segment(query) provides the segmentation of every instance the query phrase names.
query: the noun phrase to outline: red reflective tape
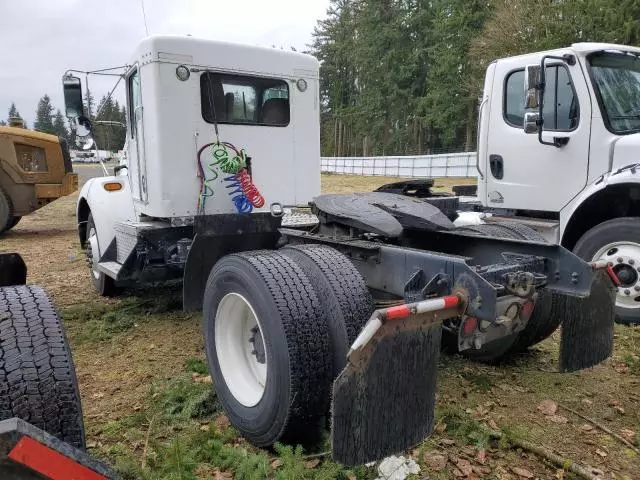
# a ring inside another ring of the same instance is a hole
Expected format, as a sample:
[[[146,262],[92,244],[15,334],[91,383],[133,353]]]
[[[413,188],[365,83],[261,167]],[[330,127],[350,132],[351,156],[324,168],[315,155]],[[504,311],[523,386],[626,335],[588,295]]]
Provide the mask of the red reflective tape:
[[[405,318],[411,315],[411,311],[407,305],[401,305],[399,306],[391,307],[386,310],[386,316],[388,320],[398,319]]]
[[[444,297],[444,307],[445,309],[452,308],[457,306],[459,302],[459,298],[456,296],[446,296],[448,297]]]
[[[8,457],[13,461],[24,465],[34,471],[39,473],[49,479],[54,480],[108,480],[107,478],[63,455],[27,436],[23,436],[9,453]]]
[[[612,265],[607,265],[606,269],[609,276],[616,286],[620,286],[622,284],[621,283],[615,272],[611,266]]]

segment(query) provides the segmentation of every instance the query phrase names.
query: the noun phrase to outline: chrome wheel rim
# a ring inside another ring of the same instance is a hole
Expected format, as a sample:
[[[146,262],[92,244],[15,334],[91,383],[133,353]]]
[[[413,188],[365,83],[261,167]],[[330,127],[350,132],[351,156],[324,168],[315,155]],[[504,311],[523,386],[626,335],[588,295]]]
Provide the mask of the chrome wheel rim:
[[[616,306],[628,309],[640,309],[640,244],[633,242],[616,242],[605,245],[594,254],[593,260],[606,260],[616,274],[621,284],[617,289],[616,298]]]

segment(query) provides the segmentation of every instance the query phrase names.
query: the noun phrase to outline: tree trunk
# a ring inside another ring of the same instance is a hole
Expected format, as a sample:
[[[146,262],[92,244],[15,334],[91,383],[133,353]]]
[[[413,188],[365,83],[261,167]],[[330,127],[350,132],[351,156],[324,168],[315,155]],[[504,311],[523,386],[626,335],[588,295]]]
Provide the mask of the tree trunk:
[[[336,116],[334,123],[334,131],[333,152],[333,156],[335,157],[339,155],[337,155],[338,141],[338,119]]]
[[[465,152],[472,151],[474,143],[474,124],[475,120],[474,113],[474,102],[469,102],[467,110],[467,120],[465,140]]]

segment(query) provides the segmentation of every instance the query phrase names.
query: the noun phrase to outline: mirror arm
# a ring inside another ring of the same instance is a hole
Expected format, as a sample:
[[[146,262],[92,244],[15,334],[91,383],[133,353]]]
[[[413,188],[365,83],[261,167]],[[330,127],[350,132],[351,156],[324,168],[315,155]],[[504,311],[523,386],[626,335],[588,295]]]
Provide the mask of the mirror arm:
[[[539,117],[537,122],[538,130],[538,139],[541,144],[560,148],[569,143],[569,137],[554,137],[553,142],[547,142],[542,138],[544,121],[543,118],[544,96],[546,85],[546,77],[545,64],[548,59],[554,60],[558,60],[565,62],[569,65],[575,65],[576,59],[574,55],[566,54],[562,56],[546,55],[542,57],[540,65],[540,80],[537,87],[540,93],[539,95],[540,99],[538,107],[538,113]]]

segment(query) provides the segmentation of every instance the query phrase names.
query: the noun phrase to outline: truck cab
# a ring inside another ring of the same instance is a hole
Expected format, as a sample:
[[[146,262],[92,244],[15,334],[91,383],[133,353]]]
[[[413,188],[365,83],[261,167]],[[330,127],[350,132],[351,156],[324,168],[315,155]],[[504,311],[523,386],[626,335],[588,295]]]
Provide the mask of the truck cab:
[[[613,267],[621,281],[618,291],[617,310],[619,318],[625,321],[640,320],[640,182],[637,171],[640,142],[640,49],[628,46],[592,43],[579,43],[566,48],[496,60],[488,68],[479,112],[478,155],[478,198],[484,210],[493,214],[492,221],[509,220],[524,223],[538,230],[547,240],[563,245],[587,261],[604,259]]]
[[[138,45],[128,63],[124,77],[127,113],[126,168],[118,167],[118,176],[91,179],[82,187],[77,208],[80,241],[89,246],[95,265],[93,277],[99,291],[106,292],[114,281],[121,283],[140,280],[140,268],[132,266],[130,270],[119,267],[130,254],[143,230],[160,236],[166,227],[184,226],[184,231],[175,234],[187,238],[194,236],[188,230],[195,216],[246,213],[269,213],[273,205],[278,209],[307,203],[320,192],[318,61],[311,56],[290,51],[240,45],[185,36],[159,36],[147,37]],[[66,74],[64,80],[67,114],[72,125],[86,124],[81,98],[80,79]],[[150,269],[147,273],[158,280],[172,275],[164,254],[156,252],[162,259],[163,267]],[[109,246],[116,248],[109,257]]]

